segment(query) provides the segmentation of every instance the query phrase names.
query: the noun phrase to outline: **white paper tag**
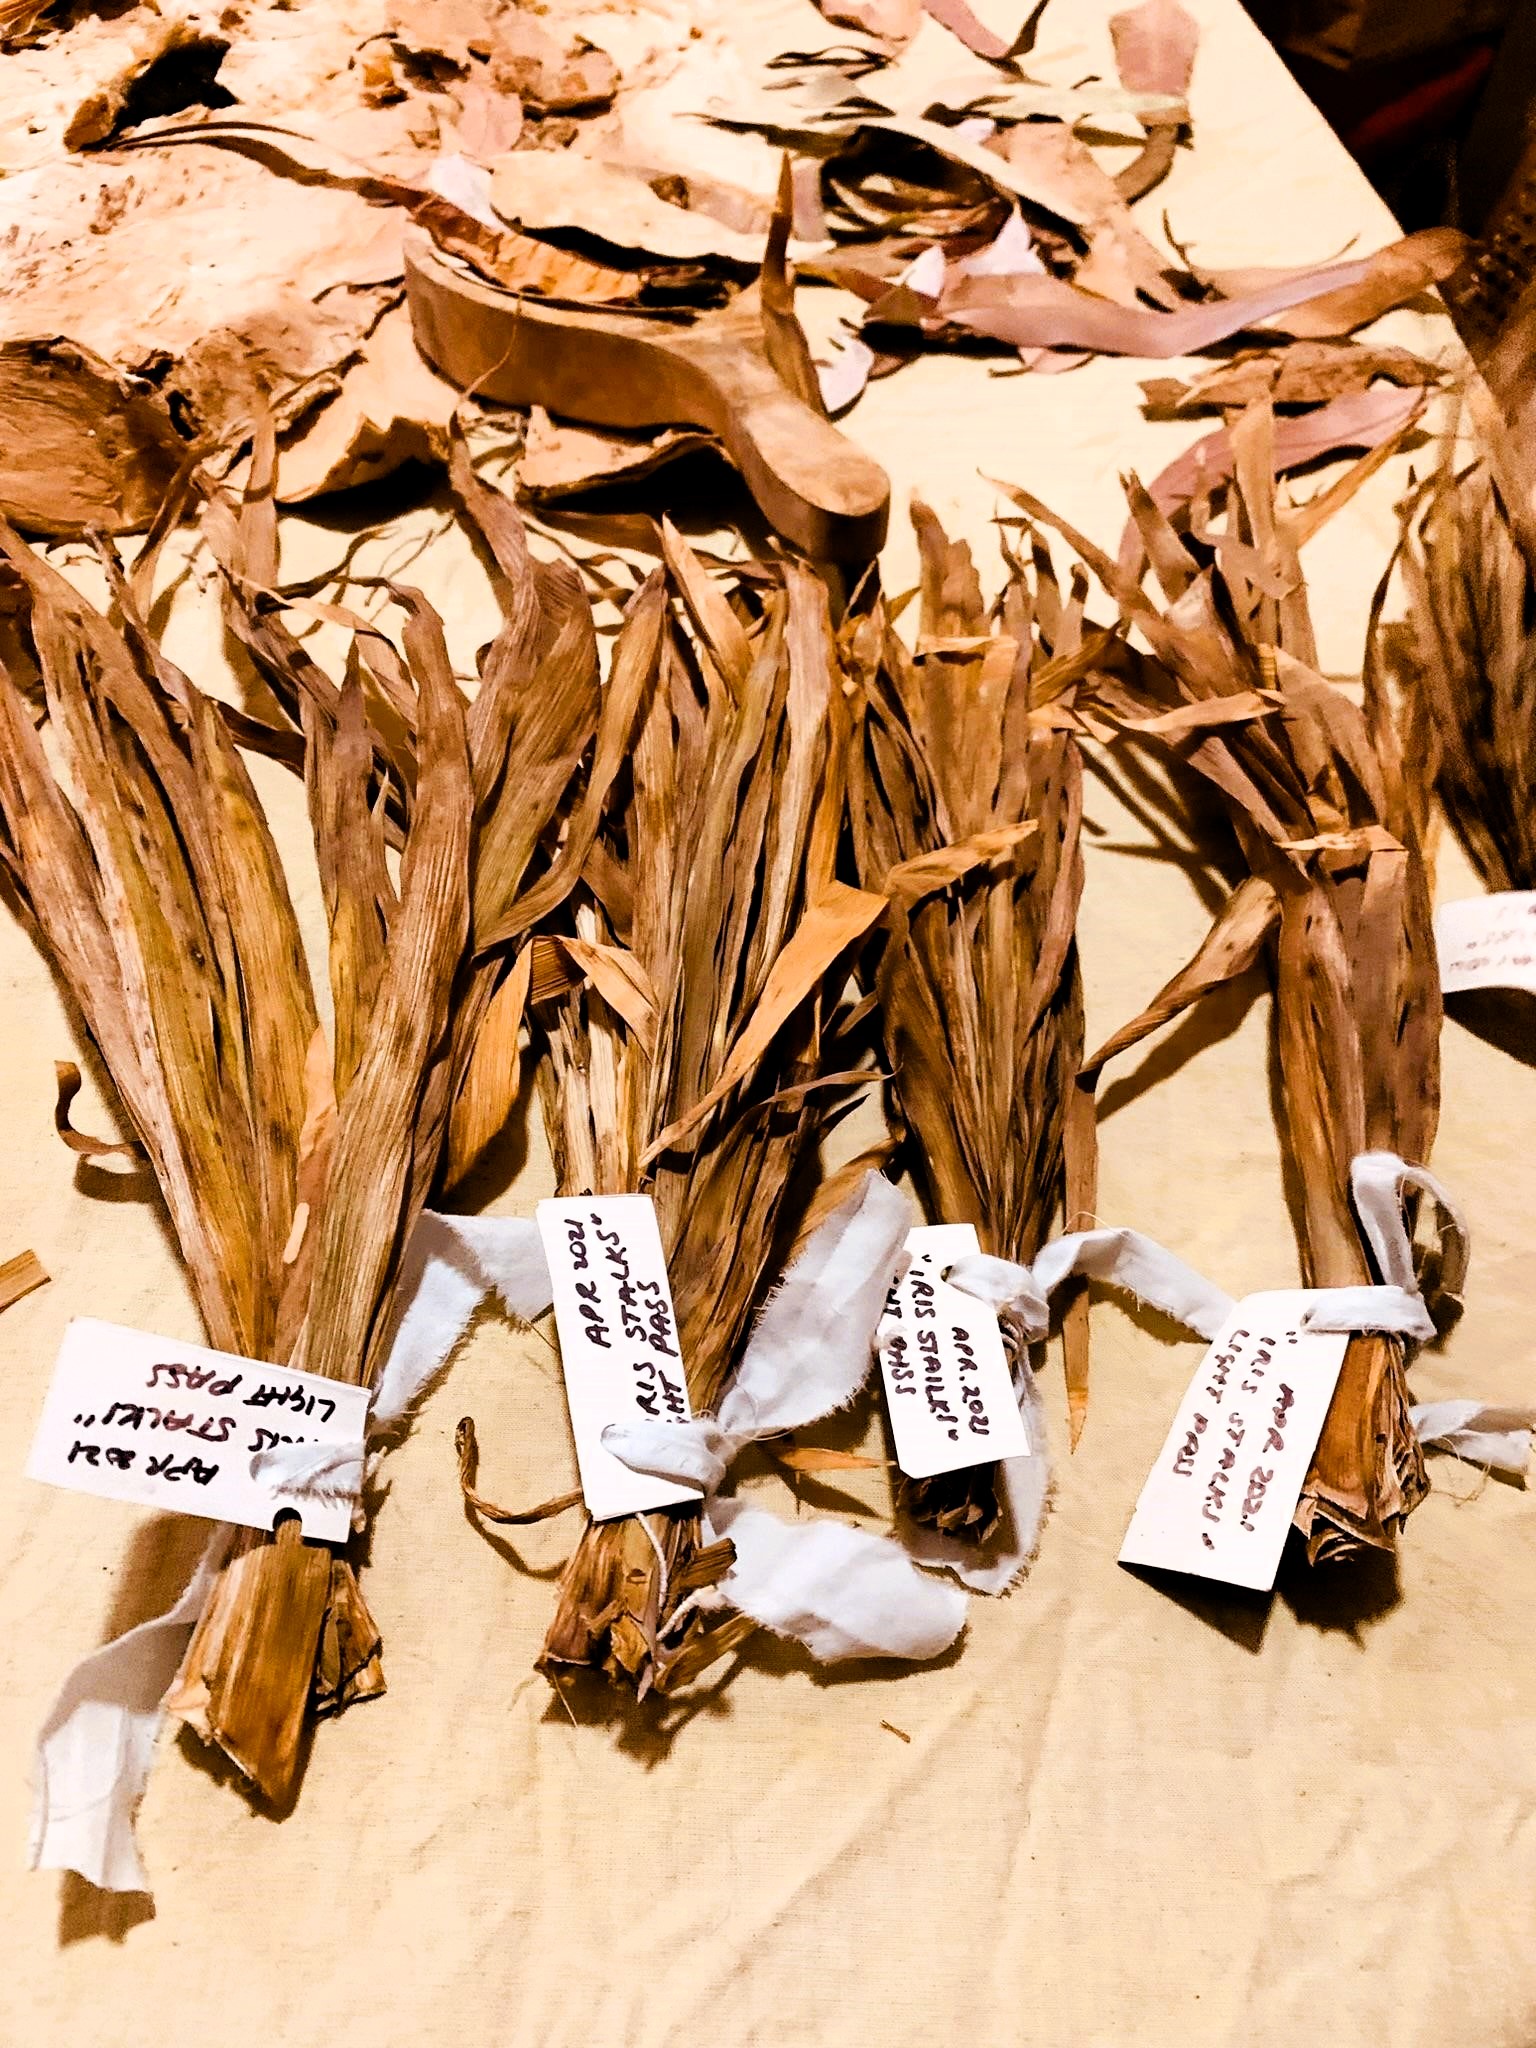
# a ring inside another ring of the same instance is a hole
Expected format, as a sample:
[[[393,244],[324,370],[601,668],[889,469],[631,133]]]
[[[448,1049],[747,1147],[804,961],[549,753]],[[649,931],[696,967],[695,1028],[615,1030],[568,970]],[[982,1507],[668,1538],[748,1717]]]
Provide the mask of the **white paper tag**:
[[[1516,891],[1451,902],[1440,906],[1434,917],[1442,992],[1450,994],[1488,988],[1518,989],[1536,993],[1536,892]]]
[[[980,1252],[978,1236],[971,1224],[914,1227],[904,1242],[913,1263],[889,1295],[881,1328],[880,1357],[897,1465],[909,1477],[918,1478],[1029,1454],[1030,1447],[995,1312],[985,1303],[946,1283],[941,1274],[960,1258]]]
[[[1263,1591],[1273,1585],[1297,1501],[1336,1386],[1349,1340],[1347,1334],[1304,1331],[1297,1326],[1318,1290],[1281,1290],[1250,1295],[1240,1300],[1206,1353],[1143,1490],[1118,1557],[1120,1562],[1180,1571]]]
[[[296,1512],[308,1538],[343,1542],[351,1532],[351,1502],[284,1496],[269,1478],[252,1478],[252,1456],[286,1442],[362,1446],[369,1401],[367,1389],[88,1318],[77,1318],[66,1329],[26,1469],[26,1476],[75,1491],[259,1529],[271,1529],[278,1513]]]
[[[597,1521],[702,1499],[701,1490],[633,1470],[602,1447],[601,1434],[608,1425],[642,1421],[683,1423],[692,1417],[665,1260],[651,1198],[640,1195],[560,1198],[540,1202],[536,1214],[549,1272],[581,1485],[588,1512]]]

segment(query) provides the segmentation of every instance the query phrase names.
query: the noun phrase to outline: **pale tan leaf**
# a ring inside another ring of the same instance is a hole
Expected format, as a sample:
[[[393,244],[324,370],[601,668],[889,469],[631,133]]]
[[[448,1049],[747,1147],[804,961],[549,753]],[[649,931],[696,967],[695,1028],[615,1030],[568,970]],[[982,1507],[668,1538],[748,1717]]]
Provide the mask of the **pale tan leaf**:
[[[657,1023],[657,1000],[655,991],[637,958],[625,949],[565,935],[556,941],[575,967],[583,973],[608,1004],[626,1021],[647,1056],[654,1055]]]
[[[663,1130],[642,1155],[648,1163],[680,1143],[703,1122],[752,1067],[793,1012],[821,982],[841,955],[876,923],[885,911],[885,897],[833,882],[825,896],[810,908],[770,971],[761,999],[734,1042],[719,1079],[690,1111]]]
[[[798,1445],[780,1445],[769,1441],[763,1446],[778,1464],[792,1472],[810,1475],[831,1471],[866,1470],[883,1469],[888,1461],[833,1449]]]
[[[976,833],[967,838],[913,857],[890,870],[886,878],[886,894],[907,908],[933,892],[947,887],[981,865],[1013,850],[1039,832],[1039,820],[1027,819],[1012,825]]]

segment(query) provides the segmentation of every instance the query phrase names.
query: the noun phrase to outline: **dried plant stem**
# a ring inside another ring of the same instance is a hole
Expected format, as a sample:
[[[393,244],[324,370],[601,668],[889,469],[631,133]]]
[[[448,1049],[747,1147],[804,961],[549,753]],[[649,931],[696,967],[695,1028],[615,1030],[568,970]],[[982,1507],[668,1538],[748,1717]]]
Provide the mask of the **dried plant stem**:
[[[1422,814],[1435,794],[1484,884],[1493,891],[1536,888],[1536,462],[1529,436],[1510,425],[1486,396],[1475,394],[1469,417],[1478,444],[1474,455],[1459,467],[1453,441],[1419,499],[1409,508],[1403,564],[1412,601],[1405,624],[1381,631],[1382,650],[1405,684],[1402,700],[1404,754],[1412,772],[1412,794]]]

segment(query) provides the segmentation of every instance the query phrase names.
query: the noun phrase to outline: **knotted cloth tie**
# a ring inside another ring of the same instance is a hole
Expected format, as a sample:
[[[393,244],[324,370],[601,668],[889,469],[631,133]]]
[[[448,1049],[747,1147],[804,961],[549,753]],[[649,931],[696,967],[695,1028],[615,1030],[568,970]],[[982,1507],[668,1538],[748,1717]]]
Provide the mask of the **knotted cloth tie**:
[[[716,1414],[684,1422],[611,1425],[603,1432],[603,1446],[636,1471],[702,1488],[701,1514],[709,1540],[730,1537],[736,1557],[725,1577],[680,1608],[730,1606],[775,1633],[800,1641],[821,1663],[868,1657],[926,1660],[943,1653],[960,1634],[968,1607],[964,1594],[919,1572],[900,1543],[838,1521],[811,1517],[792,1522],[718,1492],[737,1454],[755,1440],[808,1426],[851,1404],[873,1367],[875,1334],[891,1287],[905,1268],[904,1240],[914,1220],[908,1201],[878,1173],[868,1173],[851,1196],[814,1231],[759,1316]]]
[[[1041,1342],[1048,1334],[1052,1299],[1069,1277],[1080,1276],[1118,1287],[1200,1336],[1213,1338],[1230,1312],[1231,1298],[1145,1234],[1128,1228],[1101,1228],[1066,1234],[1048,1243],[1029,1266],[987,1254],[967,1254],[948,1269],[947,1282],[1016,1320],[1027,1343]],[[1020,1577],[1037,1549],[1052,1478],[1044,1408],[1027,1358],[1015,1363],[1014,1383],[1031,1445],[1031,1454],[1002,1461],[995,1468],[999,1518],[992,1532],[978,1544],[902,1515],[898,1524],[899,1539],[915,1562],[948,1572],[976,1593],[1001,1594]]]

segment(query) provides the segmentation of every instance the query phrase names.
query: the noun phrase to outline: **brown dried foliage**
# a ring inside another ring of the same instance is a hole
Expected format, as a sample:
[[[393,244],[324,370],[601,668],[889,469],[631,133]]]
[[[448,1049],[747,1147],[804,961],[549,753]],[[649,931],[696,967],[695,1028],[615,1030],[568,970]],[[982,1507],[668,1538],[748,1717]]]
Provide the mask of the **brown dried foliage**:
[[[879,605],[847,629],[848,664],[857,684],[850,808],[858,868],[866,886],[888,890],[892,908],[874,974],[898,1115],[916,1140],[915,1158],[937,1219],[975,1224],[985,1251],[1029,1263],[1062,1208],[1076,1228],[1093,1208],[1095,1148],[1091,1100],[1074,1087],[1083,1051],[1082,987],[1074,930],[1081,885],[1081,767],[1076,738],[1062,719],[1077,681],[1100,655],[1105,636],[1083,630],[1084,578],[1064,598],[1042,546],[1031,565],[1012,555],[1010,580],[995,611],[989,615],[968,547],[947,540],[932,512],[914,508],[922,553],[922,605],[917,655],[908,654]],[[980,1543],[999,1517],[993,1466],[983,1465],[921,1481],[901,1480],[900,1506],[915,1519]],[[1068,1378],[1075,1434],[1086,1403],[1086,1308],[1080,1296],[1067,1317]],[[1022,1331],[1004,1328],[1021,1370]]]
[[[1453,444],[1409,513],[1402,560],[1411,600],[1406,622],[1383,633],[1384,648],[1405,686],[1402,699],[1406,759],[1413,765],[1417,802],[1425,812],[1434,792],[1485,885],[1494,890],[1536,889],[1536,490],[1536,464],[1526,438],[1511,430],[1491,403],[1480,403],[1474,418],[1481,452],[1458,468]]]
[[[845,791],[845,738],[826,595],[815,575],[794,561],[729,593],[668,527],[664,562],[630,602],[608,688],[632,709],[630,761],[591,846],[566,945],[584,980],[548,1010],[549,1059],[542,1073],[545,1113],[562,1193],[648,1191],[656,1202],[695,1413],[720,1395],[765,1287],[778,1272],[799,1219],[794,1180],[844,1093],[848,1075],[829,1077],[829,1009],[839,991],[838,965],[884,911],[884,898],[839,883],[835,870]],[[640,1692],[679,1686],[750,1632],[741,1616],[707,1632],[696,1611],[673,1625],[680,1601],[727,1569],[728,1545],[699,1550],[697,1514],[677,1511],[588,1525],[563,1575],[542,1666],[593,1666]]]
[[[168,661],[143,622],[154,548],[130,581],[102,542],[114,608],[99,612],[3,526],[0,553],[16,635],[41,673],[52,736],[45,745],[9,664],[0,675],[0,854],[55,966],[69,986],[158,1180],[212,1344],[367,1386],[386,1355],[402,1250],[431,1188],[460,1174],[505,1115],[517,1085],[516,1028],[529,980],[529,928],[560,901],[581,862],[579,822],[551,854],[551,828],[588,756],[600,716],[594,632],[576,577],[532,566],[511,506],[476,479],[456,447],[454,481],[502,573],[505,623],[489,649],[473,703],[456,686],[438,616],[416,591],[392,591],[405,616],[402,652],[378,628],[357,620],[344,680],[334,683],[294,635],[276,591],[269,427],[242,507],[212,496],[207,531],[226,574],[229,619],[290,716],[288,725],[259,722],[219,704]],[[274,1537],[243,1531],[210,1595],[169,1702],[273,1801],[295,1786],[305,1719],[383,1690],[378,1638],[346,1552],[307,1542],[290,1522]],[[325,1043],[278,849],[235,740],[304,764],[329,926],[335,1045]]]
[[[1193,961],[1090,1059],[1087,1075],[1210,990],[1266,958],[1274,993],[1281,1133],[1308,1285],[1358,1285],[1375,1278],[1350,1206],[1349,1173],[1356,1154],[1379,1148],[1425,1163],[1438,1118],[1440,1000],[1426,876],[1395,735],[1379,691],[1369,690],[1364,711],[1320,676],[1298,549],[1391,451],[1376,450],[1305,508],[1284,512],[1275,499],[1271,413],[1261,405],[1235,424],[1236,472],[1225,533],[1214,535],[1197,512],[1190,537],[1178,536],[1131,479],[1130,501],[1163,598],[1161,605],[1024,492],[1013,493],[1025,513],[1064,532],[1153,650],[1149,659],[1124,646],[1097,683],[1094,710],[1166,748],[1213,785],[1227,811],[1247,870]],[[1295,1518],[1313,1562],[1391,1546],[1402,1521],[1428,1490],[1422,1456],[1409,1420],[1402,1339],[1354,1336]]]

